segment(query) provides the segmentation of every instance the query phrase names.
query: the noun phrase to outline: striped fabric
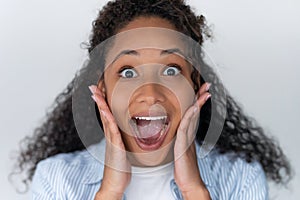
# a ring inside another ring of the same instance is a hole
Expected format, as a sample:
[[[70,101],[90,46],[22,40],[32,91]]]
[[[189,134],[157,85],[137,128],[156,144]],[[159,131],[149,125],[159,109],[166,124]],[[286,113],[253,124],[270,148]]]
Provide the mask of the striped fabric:
[[[99,155],[104,157],[105,141],[98,144],[91,146],[87,150],[64,154],[59,154],[41,161],[37,166],[33,179],[31,187],[32,199],[38,200],[42,199],[49,200],[55,199],[60,200],[92,200],[100,187],[104,168],[103,164],[95,159],[90,152],[100,152]],[[211,199],[215,200],[261,200],[268,199],[268,186],[264,172],[260,164],[256,162],[248,163],[241,159],[237,158],[230,154],[220,155],[216,151],[212,151],[206,158],[198,159],[198,164],[202,179],[210,193]],[[175,183],[170,183],[171,186],[176,193],[180,191]],[[177,194],[178,198],[175,196],[170,197],[170,199],[180,199],[181,195]],[[196,143],[197,154],[199,154],[200,148]]]

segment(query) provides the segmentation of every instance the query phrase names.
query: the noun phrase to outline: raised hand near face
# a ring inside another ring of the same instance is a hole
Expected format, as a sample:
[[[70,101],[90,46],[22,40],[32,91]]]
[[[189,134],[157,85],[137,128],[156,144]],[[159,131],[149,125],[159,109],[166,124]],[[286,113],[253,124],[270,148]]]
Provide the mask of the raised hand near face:
[[[105,164],[103,177],[101,186],[97,194],[95,199],[99,200],[106,199],[122,199],[125,190],[129,184],[131,177],[131,166],[128,160],[127,160],[125,147],[121,137],[121,134],[114,118],[100,90],[95,86],[90,86],[90,89],[93,94],[92,97],[97,104],[100,114],[103,126],[106,141]]]
[[[175,180],[182,193],[184,199],[210,199],[209,194],[201,178],[197,162],[197,159],[194,141],[195,136],[195,132],[197,128],[200,113],[200,109],[211,95],[207,92],[210,85],[206,82],[200,89],[197,95],[197,99],[193,106],[192,106],[187,110],[180,123],[177,132],[175,144],[174,149],[174,156],[175,160],[174,173]]]

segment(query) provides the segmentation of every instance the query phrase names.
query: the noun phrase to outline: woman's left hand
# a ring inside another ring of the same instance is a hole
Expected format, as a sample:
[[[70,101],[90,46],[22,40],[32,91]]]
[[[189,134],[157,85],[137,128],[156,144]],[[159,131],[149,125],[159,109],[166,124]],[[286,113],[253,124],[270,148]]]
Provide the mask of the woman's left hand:
[[[198,97],[194,105],[189,108],[184,115],[179,125],[176,138],[174,149],[174,156],[175,160],[174,173],[175,181],[182,193],[184,199],[210,199],[209,193],[204,184],[201,178],[197,162],[197,158],[194,140],[198,123],[201,108],[210,96],[211,95],[207,92],[209,88],[209,84],[205,83],[200,89],[197,96]]]

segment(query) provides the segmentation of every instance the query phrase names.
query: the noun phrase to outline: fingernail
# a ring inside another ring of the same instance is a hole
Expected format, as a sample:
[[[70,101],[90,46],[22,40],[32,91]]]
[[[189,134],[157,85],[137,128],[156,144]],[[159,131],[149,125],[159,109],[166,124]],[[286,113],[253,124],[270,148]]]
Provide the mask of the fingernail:
[[[211,96],[211,94],[210,94],[206,97],[205,101],[207,101]]]
[[[93,95],[91,95],[92,99],[97,103],[97,98]]]
[[[96,89],[94,85],[92,85],[88,87],[92,94],[94,94],[96,91]]]
[[[206,89],[206,91],[208,91],[211,85],[211,83],[208,83]]]

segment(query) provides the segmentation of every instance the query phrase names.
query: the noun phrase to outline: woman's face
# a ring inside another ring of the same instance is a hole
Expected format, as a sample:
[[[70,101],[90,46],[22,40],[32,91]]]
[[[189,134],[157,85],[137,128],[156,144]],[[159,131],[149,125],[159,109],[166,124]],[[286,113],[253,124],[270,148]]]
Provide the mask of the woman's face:
[[[174,26],[167,21],[162,19],[153,17],[148,18],[141,17],[134,20],[118,32],[122,33],[131,32],[124,36],[116,37],[114,45],[108,53],[106,61],[107,63],[104,74],[104,79],[99,86],[103,90],[109,106],[117,122],[121,132],[123,141],[127,150],[135,154],[139,161],[148,165],[156,165],[170,160],[173,151],[171,151],[178,126],[185,111],[193,102],[195,97],[191,75],[193,69],[189,63],[184,59],[184,46],[181,40],[176,36],[163,31],[152,30],[148,27],[154,27],[175,30]],[[140,31],[134,32],[129,31],[138,29]],[[144,32],[142,28],[148,28]]]

